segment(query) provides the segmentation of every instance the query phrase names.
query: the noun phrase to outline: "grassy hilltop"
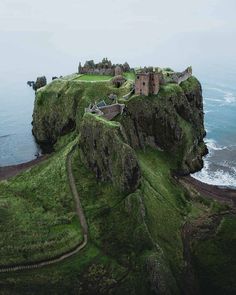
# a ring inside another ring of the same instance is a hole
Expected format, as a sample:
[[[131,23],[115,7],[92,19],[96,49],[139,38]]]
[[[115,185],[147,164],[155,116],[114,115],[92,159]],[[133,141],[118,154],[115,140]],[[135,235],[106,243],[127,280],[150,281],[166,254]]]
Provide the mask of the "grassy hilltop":
[[[169,84],[162,87],[158,95],[147,97],[132,96],[127,102],[122,97],[130,91],[134,77],[132,73],[126,75],[128,80],[121,88],[115,88],[107,77],[94,81],[95,77],[74,75],[54,81],[36,92],[33,132],[40,143],[54,146],[54,151],[49,158],[37,166],[10,180],[0,183],[0,226],[2,234],[0,264],[30,262],[52,257],[71,249],[83,239],[79,221],[75,213],[75,205],[68,183],[66,167],[66,158],[73,145],[78,142],[78,147],[73,155],[73,174],[89,228],[89,236],[88,243],[82,251],[61,263],[34,270],[9,273],[0,273],[0,294],[210,294],[233,294],[236,290],[234,275],[236,271],[235,251],[236,245],[236,217],[227,206],[220,204],[183,187],[173,176],[173,171],[187,173],[201,168],[205,146],[203,142],[204,133],[201,87],[197,79],[193,77],[179,85]],[[84,110],[89,104],[103,99],[109,104],[108,94],[115,93],[118,97],[119,101],[126,104],[126,111],[111,122],[92,115],[84,116]],[[141,178],[134,179],[131,175],[136,175],[138,169]],[[134,170],[130,171],[128,163],[132,163]],[[124,183],[129,189],[124,190]]]

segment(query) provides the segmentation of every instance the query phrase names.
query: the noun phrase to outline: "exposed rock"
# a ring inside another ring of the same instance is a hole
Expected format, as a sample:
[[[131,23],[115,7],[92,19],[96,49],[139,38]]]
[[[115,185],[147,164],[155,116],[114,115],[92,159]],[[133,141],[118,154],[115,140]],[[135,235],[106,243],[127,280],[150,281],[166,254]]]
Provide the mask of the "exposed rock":
[[[111,180],[115,186],[125,193],[131,193],[135,191],[139,185],[140,181],[141,175],[135,152],[130,146],[126,144],[126,137],[120,124],[116,122],[111,122],[89,113],[85,113],[80,130],[80,146],[82,162],[89,168],[96,173],[97,179],[104,181]]]
[[[45,76],[41,76],[43,77],[38,77],[36,80],[35,85],[34,83],[33,88],[36,92],[39,88],[41,88],[47,85],[47,80]]]
[[[172,85],[163,86],[157,96],[151,96],[148,98],[139,97],[135,96],[127,103],[125,112],[120,121],[124,128],[128,138],[129,144],[135,149],[139,148],[143,149],[148,146],[168,151],[174,155],[178,155],[179,159],[179,172],[186,174],[200,170],[203,165],[202,156],[207,153],[206,147],[203,141],[205,134],[203,122],[203,115],[202,92],[201,86],[197,79],[192,77],[187,81],[183,82],[180,86],[172,84]]]
[[[37,141],[41,147],[53,145],[56,141],[58,137],[67,133],[75,129],[76,123],[77,98],[81,90],[82,89],[74,89],[73,85],[68,85],[67,81],[56,79],[46,87],[36,92],[36,97],[34,106],[33,119],[33,133]]]

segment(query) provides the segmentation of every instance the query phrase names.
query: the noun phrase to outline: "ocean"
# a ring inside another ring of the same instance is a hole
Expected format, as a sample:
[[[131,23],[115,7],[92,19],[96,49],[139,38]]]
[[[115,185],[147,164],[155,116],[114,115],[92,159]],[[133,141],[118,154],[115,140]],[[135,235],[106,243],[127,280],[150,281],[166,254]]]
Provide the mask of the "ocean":
[[[204,160],[204,168],[199,172],[194,174],[193,176],[200,181],[221,186],[236,188],[236,73],[232,70],[220,68],[214,74],[213,70],[212,73],[205,76],[201,81],[203,90],[205,119],[205,127],[207,134],[205,141],[209,149],[209,153]]]
[[[13,165],[23,163],[34,159],[36,154],[39,150],[39,148],[35,142],[32,135],[31,126],[34,98],[34,91],[26,85],[26,81],[16,81],[7,82],[2,81],[0,89],[0,167],[3,166]]]
[[[203,88],[205,119],[205,124],[207,135],[205,140],[209,149],[209,153],[204,160],[204,168],[199,172],[192,176],[206,183],[236,188],[236,74],[232,71],[221,68],[218,72],[210,68],[207,73],[200,70],[195,74],[201,82]],[[34,91],[26,85],[26,81],[21,81],[16,82],[14,81],[2,83],[0,90],[0,166],[4,166],[17,164],[32,160],[40,150],[35,142],[31,132],[32,127],[31,125],[34,99]]]

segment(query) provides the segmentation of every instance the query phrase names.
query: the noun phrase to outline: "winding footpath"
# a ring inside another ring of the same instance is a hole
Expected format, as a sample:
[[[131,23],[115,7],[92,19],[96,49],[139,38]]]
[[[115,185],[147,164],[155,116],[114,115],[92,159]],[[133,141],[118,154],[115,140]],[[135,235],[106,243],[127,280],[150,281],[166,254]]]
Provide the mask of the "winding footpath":
[[[72,194],[73,194],[76,204],[76,212],[80,221],[81,227],[82,227],[83,237],[83,241],[73,249],[59,256],[53,258],[35,263],[32,263],[7,266],[0,266],[0,273],[7,272],[12,272],[22,270],[34,269],[39,268],[57,263],[62,261],[72,256],[80,251],[87,245],[88,237],[88,228],[86,220],[80,200],[78,192],[76,186],[74,176],[72,170],[72,157],[75,150],[77,146],[77,144],[75,144],[70,151],[67,156],[66,163],[68,178]]]

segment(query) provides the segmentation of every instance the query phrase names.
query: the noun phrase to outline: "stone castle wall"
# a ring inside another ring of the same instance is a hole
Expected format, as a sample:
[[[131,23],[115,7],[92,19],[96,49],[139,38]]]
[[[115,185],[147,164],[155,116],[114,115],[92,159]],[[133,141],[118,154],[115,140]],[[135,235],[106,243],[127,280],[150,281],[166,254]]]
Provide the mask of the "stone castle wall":
[[[158,73],[152,73],[148,72],[150,73],[143,73],[137,74],[136,80],[135,83],[135,94],[138,95],[143,95],[147,96],[150,94],[156,94],[159,92],[160,86],[160,77]]]
[[[79,74],[86,74],[103,75],[107,75],[116,76],[124,74],[122,73],[130,71],[130,68],[127,62],[122,65],[116,65],[112,64],[112,62],[107,59],[104,58],[102,62],[95,64],[93,60],[85,62],[84,66],[81,65],[81,63],[79,64],[78,71]]]

